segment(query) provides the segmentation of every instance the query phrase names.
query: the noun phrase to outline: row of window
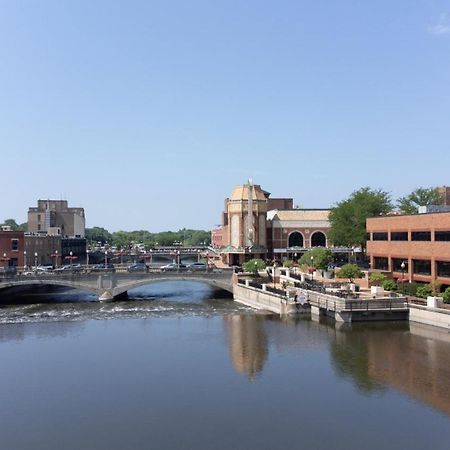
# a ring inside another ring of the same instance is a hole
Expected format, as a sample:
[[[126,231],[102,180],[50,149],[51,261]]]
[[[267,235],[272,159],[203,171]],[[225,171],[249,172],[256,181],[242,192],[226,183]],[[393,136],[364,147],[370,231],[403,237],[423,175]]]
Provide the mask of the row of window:
[[[426,260],[412,259],[412,273],[419,275],[426,275],[430,276],[432,271],[431,260]],[[408,260],[397,258],[392,258],[391,262],[392,271],[407,273],[409,269]],[[450,277],[450,262],[436,261],[436,273],[438,277]],[[373,269],[389,271],[389,257],[374,257]]]
[[[432,231],[412,231],[411,234],[411,241],[431,241],[432,235]],[[400,232],[390,232],[390,241],[409,241],[408,231],[402,231]],[[434,231],[434,241],[450,241],[450,231]],[[372,232],[372,241],[389,241],[389,232]],[[370,241],[370,234],[368,238]]]

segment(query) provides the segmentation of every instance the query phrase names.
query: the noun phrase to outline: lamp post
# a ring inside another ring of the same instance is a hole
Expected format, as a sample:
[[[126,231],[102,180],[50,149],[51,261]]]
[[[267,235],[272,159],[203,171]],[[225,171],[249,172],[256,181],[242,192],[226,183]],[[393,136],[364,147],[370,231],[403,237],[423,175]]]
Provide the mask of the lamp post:
[[[311,281],[313,281],[314,273],[314,257],[312,256],[310,257],[311,263]]]
[[[35,259],[34,263],[35,262],[34,266],[36,270],[37,266],[38,258],[38,254],[36,251],[34,254]]]
[[[180,251],[178,250],[176,251],[177,259],[177,269],[179,272],[180,268],[180,259],[181,259],[180,255]]]
[[[201,250],[199,249],[197,250],[198,256],[198,262],[200,262],[200,256]]]
[[[255,275],[258,275],[258,262],[256,261],[254,261],[255,269]]]
[[[89,249],[86,249],[86,265],[89,266],[89,253],[90,253]]]
[[[24,256],[24,270],[26,270],[27,264],[27,254],[26,250],[23,252]]]
[[[70,258],[70,264],[72,267],[73,261],[73,252],[71,251],[69,252]]]
[[[406,265],[404,261],[403,260],[401,264],[400,268],[401,266],[402,278],[402,294],[404,294],[404,273]]]
[[[108,261],[107,263],[108,252],[109,251],[105,250],[105,270],[107,267]]]

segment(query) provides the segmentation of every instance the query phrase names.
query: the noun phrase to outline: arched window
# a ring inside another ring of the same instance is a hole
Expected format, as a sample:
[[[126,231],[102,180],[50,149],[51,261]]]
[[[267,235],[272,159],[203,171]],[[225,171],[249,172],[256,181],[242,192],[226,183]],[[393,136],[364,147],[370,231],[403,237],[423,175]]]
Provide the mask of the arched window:
[[[304,240],[303,236],[300,232],[296,231],[294,231],[289,235],[288,242],[288,247],[303,247],[304,245]]]
[[[326,247],[326,237],[324,233],[319,231],[315,232],[314,232],[311,237],[311,247]]]

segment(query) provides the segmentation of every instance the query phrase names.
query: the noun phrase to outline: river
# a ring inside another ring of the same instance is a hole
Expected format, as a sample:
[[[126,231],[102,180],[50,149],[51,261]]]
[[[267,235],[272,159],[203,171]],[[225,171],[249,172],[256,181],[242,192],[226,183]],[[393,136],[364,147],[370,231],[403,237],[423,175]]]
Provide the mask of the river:
[[[130,292],[130,301],[99,305],[88,295],[72,292],[55,294],[51,297],[36,293],[21,304],[0,306],[0,396],[1,400],[0,425],[1,447],[9,450],[34,449],[197,449],[446,449],[450,446],[450,333],[433,328],[404,323],[381,323],[338,326],[329,320],[315,322],[308,318],[286,319],[259,313],[226,299],[214,298],[208,287],[197,283],[176,282],[154,285]]]

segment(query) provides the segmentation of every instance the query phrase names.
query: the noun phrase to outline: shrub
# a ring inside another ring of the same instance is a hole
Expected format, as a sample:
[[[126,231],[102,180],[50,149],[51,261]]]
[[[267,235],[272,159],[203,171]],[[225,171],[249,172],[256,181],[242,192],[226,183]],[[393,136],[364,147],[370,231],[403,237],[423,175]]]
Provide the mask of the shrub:
[[[287,259],[283,261],[283,267],[288,268],[294,267],[293,266],[294,262],[291,260]]]
[[[376,272],[374,272],[370,275],[369,280],[372,286],[378,286],[383,285],[383,284],[386,280],[386,275],[382,274],[384,273]]]
[[[443,297],[444,303],[450,303],[450,287],[447,287],[443,293]]]
[[[431,295],[432,295],[433,289],[431,285],[430,284],[426,284],[418,287],[416,292],[416,296],[421,298],[425,298]]]
[[[266,268],[266,264],[263,260],[259,259],[252,259],[243,264],[244,271],[257,274],[259,270],[263,270]]]
[[[307,265],[315,268],[321,270],[327,270],[328,266],[333,259],[333,255],[331,251],[327,249],[321,248],[315,248],[308,251],[300,258],[299,263],[301,265]]]
[[[352,282],[354,278],[360,278],[364,275],[363,274],[357,265],[353,264],[346,264],[336,273],[336,277],[341,278],[347,278]]]
[[[404,283],[402,287],[401,286],[401,291],[404,292],[405,295],[415,296],[418,288],[420,285],[417,283]]]
[[[384,290],[391,291],[396,291],[398,288],[397,284],[392,280],[390,279],[385,279],[381,284]]]

